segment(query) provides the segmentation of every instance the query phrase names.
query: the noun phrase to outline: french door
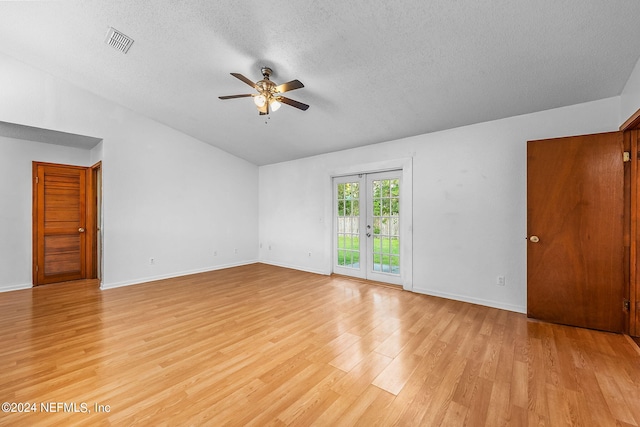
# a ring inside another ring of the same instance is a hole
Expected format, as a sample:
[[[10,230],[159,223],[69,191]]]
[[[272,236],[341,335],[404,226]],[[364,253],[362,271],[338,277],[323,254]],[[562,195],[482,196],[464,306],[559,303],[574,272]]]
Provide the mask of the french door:
[[[334,272],[361,278],[395,284],[401,284],[401,271],[402,265],[400,245],[402,237],[400,232],[402,171],[385,172],[338,177],[334,178]]]

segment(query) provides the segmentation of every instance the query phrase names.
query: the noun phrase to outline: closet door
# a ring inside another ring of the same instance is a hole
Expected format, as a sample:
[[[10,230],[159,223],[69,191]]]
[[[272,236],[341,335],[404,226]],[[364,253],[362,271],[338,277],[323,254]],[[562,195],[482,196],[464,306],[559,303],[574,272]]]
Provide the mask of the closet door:
[[[623,147],[622,132],[608,133],[528,142],[527,201],[528,216],[527,287],[527,316],[551,322],[621,333],[624,329],[624,266],[623,262],[624,180]]]
[[[34,285],[39,285],[87,278],[87,246],[86,183],[87,167],[34,163],[33,203],[34,277]]]

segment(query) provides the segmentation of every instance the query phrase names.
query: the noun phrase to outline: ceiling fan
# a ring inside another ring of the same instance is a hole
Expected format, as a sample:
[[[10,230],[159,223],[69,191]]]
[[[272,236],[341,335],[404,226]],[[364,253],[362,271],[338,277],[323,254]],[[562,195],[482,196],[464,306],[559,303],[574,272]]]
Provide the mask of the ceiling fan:
[[[279,109],[282,103],[286,104],[304,111],[308,109],[309,105],[294,100],[280,95],[282,93],[305,87],[299,80],[293,80],[289,82],[277,85],[269,79],[272,73],[272,69],[268,67],[262,67],[261,71],[263,76],[263,79],[255,83],[239,73],[232,73],[230,74],[257,90],[258,93],[252,94],[245,94],[225,96],[218,97],[223,100],[247,97],[252,97],[260,115],[268,115],[270,110],[275,111]]]

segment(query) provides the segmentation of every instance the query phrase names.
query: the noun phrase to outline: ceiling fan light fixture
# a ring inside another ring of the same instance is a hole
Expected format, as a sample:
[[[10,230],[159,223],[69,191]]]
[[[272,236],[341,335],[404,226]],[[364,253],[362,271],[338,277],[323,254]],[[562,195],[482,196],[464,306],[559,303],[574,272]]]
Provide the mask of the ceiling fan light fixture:
[[[257,107],[262,107],[264,106],[266,102],[266,98],[264,95],[260,94],[261,95],[254,96],[254,102]]]
[[[277,100],[275,98],[271,98],[270,103],[270,107],[272,111],[276,111],[281,107],[281,103]]]

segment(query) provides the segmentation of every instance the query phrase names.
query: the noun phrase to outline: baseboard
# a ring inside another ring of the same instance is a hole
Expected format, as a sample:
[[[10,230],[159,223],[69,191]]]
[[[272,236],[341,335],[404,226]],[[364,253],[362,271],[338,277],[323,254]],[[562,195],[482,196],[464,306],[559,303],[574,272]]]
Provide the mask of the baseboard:
[[[0,288],[0,292],[6,292],[18,290],[30,289],[34,286],[31,284],[19,284],[17,285],[1,285]]]
[[[469,297],[464,295],[460,295],[440,292],[429,289],[419,288],[414,287],[412,291],[417,293],[470,303],[514,312],[526,314],[526,307],[495,301]],[[273,262],[264,260],[261,260],[260,263],[286,268],[322,275],[329,275],[332,273],[320,270],[315,270],[290,264]]]
[[[317,270],[290,264],[285,263],[281,263],[263,260],[257,261],[263,264],[269,265],[286,268],[311,273],[323,275],[329,275],[332,273],[321,270]]]
[[[281,263],[263,260],[253,260],[236,263],[228,264],[181,272],[141,278],[131,281],[127,281],[112,283],[102,283],[100,287],[103,290],[145,283],[160,280],[184,276],[252,264],[259,263],[297,270],[315,274],[326,275],[330,275],[326,271],[313,269],[285,263]],[[526,314],[526,307],[496,301],[470,297],[463,295],[454,294],[437,291],[431,289],[417,288],[414,287],[412,292],[433,296],[476,304],[489,307],[520,313]],[[0,288],[0,292],[12,290],[30,288],[32,285],[22,285],[26,287],[4,288]]]
[[[417,293],[433,296],[480,305],[514,312],[526,314],[526,307],[496,301],[470,297],[468,296],[448,293],[437,291],[431,289],[415,288],[412,290]]]
[[[201,269],[197,269],[186,271],[161,275],[139,278],[132,281],[125,281],[113,283],[102,283],[99,289],[103,290],[140,284],[161,280],[185,276],[224,269],[257,263],[257,260],[250,260],[241,262],[214,266]]]

